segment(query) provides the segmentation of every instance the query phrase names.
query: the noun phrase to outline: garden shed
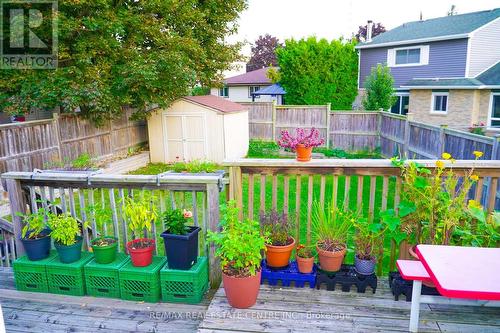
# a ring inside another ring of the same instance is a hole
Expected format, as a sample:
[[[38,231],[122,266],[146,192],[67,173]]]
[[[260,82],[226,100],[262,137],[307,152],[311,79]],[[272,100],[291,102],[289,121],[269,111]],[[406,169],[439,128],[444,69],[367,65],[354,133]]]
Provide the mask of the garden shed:
[[[242,105],[217,96],[208,95],[204,96],[188,96],[175,101],[168,109],[160,109],[151,114],[148,120],[149,141],[151,162],[161,162],[166,163],[178,160],[186,160],[203,159],[220,163],[225,159],[243,158],[247,154],[249,139],[248,110]]]

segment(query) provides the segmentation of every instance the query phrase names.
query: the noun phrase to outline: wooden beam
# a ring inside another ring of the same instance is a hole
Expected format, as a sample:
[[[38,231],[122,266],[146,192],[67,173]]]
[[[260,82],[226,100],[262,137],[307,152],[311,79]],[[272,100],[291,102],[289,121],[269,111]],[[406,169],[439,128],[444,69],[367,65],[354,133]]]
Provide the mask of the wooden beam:
[[[14,257],[19,257],[25,254],[24,248],[21,241],[22,221],[22,217],[18,216],[18,213],[26,214],[26,207],[27,203],[23,194],[23,189],[22,189],[20,180],[10,179],[6,179],[6,188],[9,197],[11,214],[16,248],[17,256]]]
[[[213,232],[219,232],[219,221],[220,217],[219,208],[219,190],[217,184],[207,184],[206,190],[207,204],[207,211],[204,213],[207,215],[208,229]],[[215,289],[219,287],[222,277],[222,273],[219,258],[216,258],[215,253],[215,245],[211,243],[208,250],[209,268],[209,277],[211,288]]]

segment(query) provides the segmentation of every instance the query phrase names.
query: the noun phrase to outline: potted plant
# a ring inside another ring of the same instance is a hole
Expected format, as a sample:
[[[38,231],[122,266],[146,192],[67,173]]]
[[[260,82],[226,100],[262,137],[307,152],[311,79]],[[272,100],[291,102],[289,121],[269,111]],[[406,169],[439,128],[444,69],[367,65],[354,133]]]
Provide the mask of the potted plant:
[[[118,239],[115,237],[104,235],[97,236],[97,237],[91,240],[91,244],[92,250],[94,254],[95,261],[100,264],[107,264],[112,262],[116,259],[118,244]],[[97,206],[89,206],[87,209],[89,216],[93,216],[97,226],[100,230],[104,230],[103,225],[112,219],[112,213],[110,209],[96,205]]]
[[[266,249],[265,244],[267,240],[260,232],[259,223],[249,219],[239,220],[239,211],[234,201],[230,201],[227,207],[223,207],[223,218],[220,223],[221,225],[221,231],[216,233],[208,231],[208,240],[217,246],[215,255],[221,259],[223,282],[226,296],[230,305],[236,308],[249,308],[255,304],[259,290],[261,278],[261,268],[262,251]]]
[[[65,212],[64,214],[49,214],[48,219],[48,224],[51,230],[50,234],[54,241],[54,245],[59,255],[59,260],[63,263],[71,263],[77,261],[81,258],[82,243],[82,239],[78,222],[75,218]],[[87,227],[84,223],[83,228]]]
[[[155,243],[154,239],[146,238],[140,238],[139,235],[145,231],[151,231],[151,224],[154,222],[158,215],[155,206],[151,204],[150,200],[145,197],[136,199],[128,197],[124,201],[123,211],[125,216],[128,220],[128,225],[133,235],[133,240],[127,243],[127,250],[131,257],[132,264],[137,267],[143,267],[151,264],[152,260],[153,251],[155,247]]]
[[[293,237],[289,236],[289,230],[291,226],[289,222],[288,215],[284,212],[279,213],[275,210],[273,210],[267,214],[261,211],[260,220],[261,229],[269,240],[269,243],[266,243],[266,260],[267,266],[275,268],[282,268],[288,266],[290,257],[295,245],[295,241]]]
[[[295,137],[291,135],[286,129],[281,132],[281,138],[278,142],[279,146],[290,149],[296,153],[296,160],[302,162],[306,162],[311,160],[312,152],[312,148],[319,146],[324,144],[325,140],[319,137],[321,133],[317,129],[313,127],[308,131],[302,128],[297,128]]]
[[[164,224],[167,228],[161,235],[164,241],[165,251],[167,258],[169,268],[174,269],[188,270],[196,263],[198,254],[198,234],[201,228],[194,226],[189,226],[186,224],[192,221],[192,212],[187,210],[174,209],[170,210],[167,210],[163,215]]]
[[[319,257],[320,267],[323,271],[334,272],[340,270],[343,261],[346,253],[346,243],[349,230],[357,218],[356,214],[350,211],[344,211],[337,208],[333,204],[327,205],[326,211],[319,203],[315,202],[315,206],[314,213],[312,217],[316,232],[316,249]]]
[[[356,228],[354,236],[355,252],[354,267],[357,273],[364,275],[370,275],[375,272],[376,258],[374,254],[377,247],[378,241],[383,236],[380,232],[379,224],[375,223],[370,224],[367,218],[358,218],[354,223],[355,228]]]
[[[311,273],[313,271],[314,263],[314,255],[310,247],[301,244],[297,246],[296,253],[296,259],[299,272],[305,274]]]
[[[47,211],[43,208],[39,208],[37,212],[25,215],[17,214],[23,218],[24,225],[22,229],[21,241],[26,252],[28,259],[33,261],[40,260],[47,258],[50,253],[51,243],[50,230],[47,225],[46,218],[47,220]]]

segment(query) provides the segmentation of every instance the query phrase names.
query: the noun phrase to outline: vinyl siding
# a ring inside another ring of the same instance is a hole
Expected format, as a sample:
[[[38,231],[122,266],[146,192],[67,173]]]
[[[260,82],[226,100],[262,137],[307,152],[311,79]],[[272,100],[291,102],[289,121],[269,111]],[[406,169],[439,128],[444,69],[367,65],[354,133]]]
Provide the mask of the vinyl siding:
[[[469,70],[468,77],[474,77],[500,60],[500,19],[496,19],[496,20],[475,32],[471,38],[470,43],[471,49],[469,59]]]
[[[395,81],[395,89],[405,84],[413,78],[458,77],[463,77],[465,73],[467,54],[467,38],[462,39],[442,41],[418,44],[410,44],[407,46],[424,45],[429,45],[429,64],[421,66],[395,67],[390,68]],[[371,68],[380,63],[387,64],[387,50],[391,47],[384,48],[360,49],[360,71],[359,75],[361,89],[365,87],[365,79],[370,74]],[[396,46],[399,48],[404,46]]]

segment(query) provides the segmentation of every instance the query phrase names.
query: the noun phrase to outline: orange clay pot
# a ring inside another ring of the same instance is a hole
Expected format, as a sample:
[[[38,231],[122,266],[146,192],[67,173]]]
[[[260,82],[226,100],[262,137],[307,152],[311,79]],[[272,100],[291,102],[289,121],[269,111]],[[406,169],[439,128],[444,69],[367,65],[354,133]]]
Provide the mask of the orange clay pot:
[[[297,256],[296,255],[296,259],[298,267],[299,272],[305,274],[311,273],[313,269],[314,263],[314,257],[308,258],[304,258]]]
[[[298,144],[296,148],[296,160],[302,162],[306,162],[311,160],[312,152],[312,147],[306,147],[302,144]]]
[[[293,250],[295,246],[295,241],[293,237],[289,237],[294,241],[291,244],[282,246],[277,246],[266,244],[267,251],[266,252],[266,262],[268,266],[275,268],[280,268],[288,266],[290,257]]]
[[[408,251],[413,260],[415,260],[420,261],[418,256],[415,250],[416,245],[412,246],[411,245],[408,249]],[[434,283],[432,282],[422,281],[422,284],[428,287],[434,288],[436,287]]]
[[[346,252],[346,248],[340,251],[333,252],[320,249],[318,245],[316,247],[319,259],[320,265],[321,270],[330,272],[334,272],[339,271],[343,262]]]
[[[223,272],[223,284],[227,300],[232,307],[242,309],[249,308],[255,304],[258,296],[261,279],[261,271],[259,270],[254,276],[246,277],[235,277],[227,275]]]

